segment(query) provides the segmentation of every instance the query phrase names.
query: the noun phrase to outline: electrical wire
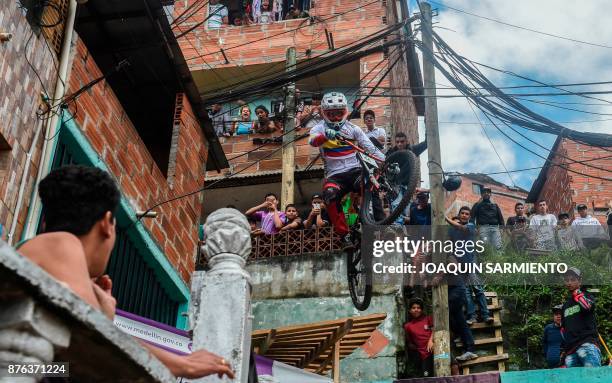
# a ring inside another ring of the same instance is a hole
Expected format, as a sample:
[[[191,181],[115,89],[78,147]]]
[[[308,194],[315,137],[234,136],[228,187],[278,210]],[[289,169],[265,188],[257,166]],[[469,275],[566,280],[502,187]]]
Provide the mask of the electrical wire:
[[[612,49],[612,46],[580,40],[564,36],[554,34],[529,28],[508,23],[503,21],[480,15],[446,5],[435,1],[429,0],[430,3],[461,13],[465,14],[497,23],[507,26],[547,36],[582,44],[603,48]]]

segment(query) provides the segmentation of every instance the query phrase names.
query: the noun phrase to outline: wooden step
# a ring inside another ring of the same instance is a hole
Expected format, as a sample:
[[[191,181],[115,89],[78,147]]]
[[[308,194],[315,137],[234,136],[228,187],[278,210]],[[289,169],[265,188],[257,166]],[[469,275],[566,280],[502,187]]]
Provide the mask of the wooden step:
[[[493,362],[504,361],[508,359],[509,359],[509,357],[507,353],[503,353],[505,354],[496,355],[482,356],[477,359],[476,359],[461,363],[460,361],[460,365],[462,367],[466,367],[478,365]]]
[[[496,320],[493,324],[489,324],[482,322],[477,322],[470,326],[467,326],[472,330],[477,330],[484,329],[501,327],[501,322]]]
[[[503,338],[501,337],[491,337],[493,338],[489,338],[475,339],[474,344],[475,342],[475,346],[483,345],[496,344],[503,343]],[[456,342],[457,347],[461,347],[463,346],[462,342],[458,342],[457,344]]]
[[[485,297],[491,298],[493,297],[497,297],[497,293],[495,292],[493,292],[485,291]]]

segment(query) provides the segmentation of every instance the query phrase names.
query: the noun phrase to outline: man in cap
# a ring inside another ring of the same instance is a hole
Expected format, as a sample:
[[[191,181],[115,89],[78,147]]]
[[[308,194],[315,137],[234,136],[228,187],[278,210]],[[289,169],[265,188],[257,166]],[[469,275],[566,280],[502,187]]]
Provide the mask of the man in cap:
[[[568,250],[573,251],[578,250],[584,248],[583,243],[580,237],[574,229],[570,224],[570,218],[569,213],[563,212],[558,215],[558,225],[556,228],[556,233],[557,245],[558,249],[563,250]]]
[[[487,187],[481,189],[482,191],[482,199],[472,207],[471,218],[471,222],[477,225],[479,232],[480,239],[493,246],[498,250],[502,248],[502,243],[500,227],[504,225],[504,220],[501,210],[497,204],[491,201],[492,190]]]
[[[427,201],[429,200],[429,196],[428,192],[424,191],[419,191],[416,195],[416,204],[412,204],[409,211],[409,218],[408,225],[424,225],[431,226],[431,204]]]
[[[561,332],[563,337],[561,348],[560,365],[564,364],[568,367],[599,367],[601,364],[601,352],[597,344],[598,333],[596,324],[595,313],[595,299],[591,294],[581,288],[582,282],[582,272],[578,269],[570,266],[564,276],[564,282],[566,287],[570,293],[562,308]]]
[[[312,207],[309,213],[308,213],[302,217],[303,226],[307,229],[326,226],[329,225],[330,219],[328,215],[325,203],[321,194],[317,193],[312,195],[311,201]]]
[[[544,327],[543,344],[545,357],[549,368],[555,368],[559,367],[560,359],[560,350],[562,339],[561,329],[562,311],[562,304],[553,307],[552,311],[553,315],[553,322]]]

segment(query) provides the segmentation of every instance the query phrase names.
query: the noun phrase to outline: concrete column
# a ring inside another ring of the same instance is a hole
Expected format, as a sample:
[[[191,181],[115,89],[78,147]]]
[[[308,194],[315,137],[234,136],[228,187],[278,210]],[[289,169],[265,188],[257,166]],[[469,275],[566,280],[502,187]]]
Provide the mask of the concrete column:
[[[0,368],[5,369],[8,363],[47,363],[53,361],[55,347],[68,347],[70,340],[70,329],[53,315],[41,307],[31,298],[27,297],[19,300],[0,301]],[[15,378],[0,377],[0,383],[14,382]],[[36,382],[37,378],[19,378],[19,382]]]
[[[211,268],[202,278],[198,304],[193,333],[193,350],[205,349],[221,356],[227,360],[236,372],[235,382],[247,383],[251,344],[252,317],[251,308],[251,283],[250,276],[245,269],[246,260],[251,250],[250,227],[245,216],[235,209],[222,208],[214,212],[208,217],[204,227],[206,239],[204,249]],[[196,380],[199,382],[230,382],[227,378],[220,379],[215,375]]]

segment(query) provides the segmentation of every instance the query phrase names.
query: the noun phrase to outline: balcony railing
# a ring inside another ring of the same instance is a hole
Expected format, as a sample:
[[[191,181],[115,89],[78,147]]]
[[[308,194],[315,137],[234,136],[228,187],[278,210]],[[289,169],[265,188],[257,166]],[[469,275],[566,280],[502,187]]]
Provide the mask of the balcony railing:
[[[333,227],[325,227],[314,229],[285,231],[276,234],[251,236],[251,240],[252,250],[248,260],[254,260],[268,258],[294,256],[305,254],[325,252],[332,252],[341,250],[341,244],[340,237],[333,231]]]

